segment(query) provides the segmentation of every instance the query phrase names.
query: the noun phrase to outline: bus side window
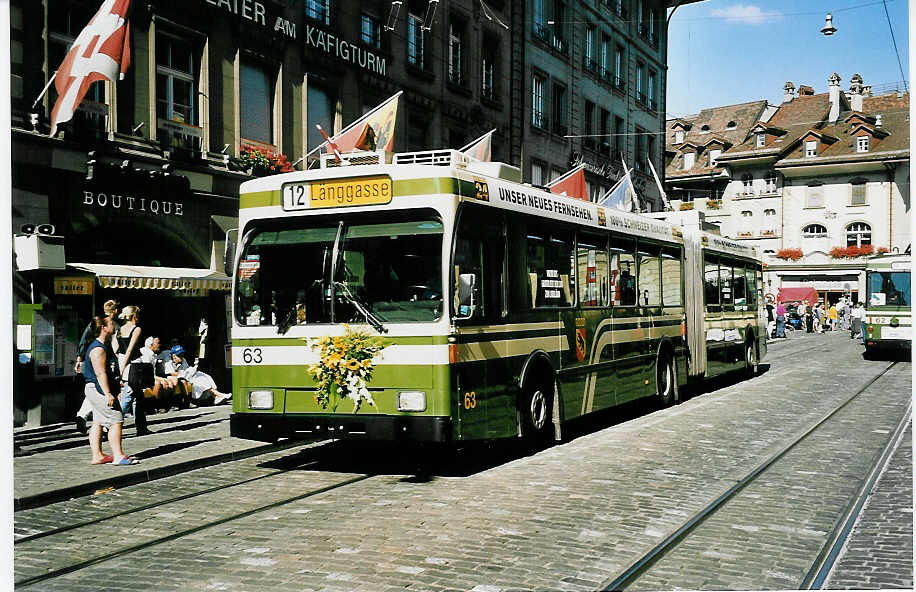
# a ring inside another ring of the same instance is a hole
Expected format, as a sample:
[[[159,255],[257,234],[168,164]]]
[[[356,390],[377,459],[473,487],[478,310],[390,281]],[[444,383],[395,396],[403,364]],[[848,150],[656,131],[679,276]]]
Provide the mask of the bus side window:
[[[681,255],[679,248],[664,247],[661,254],[662,276],[662,298],[664,306],[682,306],[682,278]]]
[[[745,269],[746,279],[747,310],[756,310],[757,306],[757,300],[758,296],[757,291],[758,288],[757,283],[757,273],[753,267],[749,266]]]
[[[718,311],[720,303],[719,288],[719,278],[718,263],[714,258],[706,257],[704,263],[705,267],[704,278],[704,287],[705,303],[707,310]]]
[[[721,299],[720,301],[724,309],[727,307],[731,308],[735,301],[734,297],[732,281],[732,272],[733,270],[731,264],[724,261],[720,261],[719,272],[719,282],[721,293]]]
[[[576,293],[574,270],[572,263],[573,255],[572,250],[573,236],[572,232],[559,229],[550,229],[531,222],[527,230],[526,238],[528,287],[531,307],[567,307],[573,305]]]
[[[610,264],[611,284],[612,304],[619,306],[631,306],[636,304],[637,300],[636,261],[635,257],[636,245],[635,240],[621,237],[612,237],[610,249]]]
[[[643,306],[659,306],[661,302],[661,286],[659,254],[659,246],[640,241],[638,250],[639,260],[639,275],[638,284],[640,293],[639,304]]]
[[[732,284],[732,293],[735,310],[747,310],[747,289],[745,271],[742,263],[736,263],[733,269]]]
[[[577,240],[576,271],[578,280],[579,302],[580,306],[605,306],[609,305],[607,243],[606,238],[580,233]]]

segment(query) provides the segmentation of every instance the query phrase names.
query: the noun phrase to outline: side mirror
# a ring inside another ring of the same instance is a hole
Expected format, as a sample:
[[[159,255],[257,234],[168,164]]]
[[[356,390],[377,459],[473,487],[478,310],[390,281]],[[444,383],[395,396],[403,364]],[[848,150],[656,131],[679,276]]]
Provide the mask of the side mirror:
[[[469,318],[473,316],[475,307],[474,296],[474,289],[476,285],[476,274],[459,274],[458,283],[458,304],[456,313],[458,318]]]

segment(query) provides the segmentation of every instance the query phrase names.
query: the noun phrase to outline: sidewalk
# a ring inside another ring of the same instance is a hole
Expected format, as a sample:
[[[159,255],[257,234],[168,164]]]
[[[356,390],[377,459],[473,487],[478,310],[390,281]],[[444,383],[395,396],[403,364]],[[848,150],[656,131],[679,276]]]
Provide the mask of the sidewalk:
[[[251,456],[284,447],[283,443],[276,445],[229,437],[230,405],[171,411],[148,416],[149,427],[154,433],[140,437],[136,436],[132,417],[128,417],[124,429],[123,444],[125,452],[139,459],[140,464],[129,466],[91,465],[88,437],[79,433],[73,423],[14,429],[14,509],[19,510],[90,494],[100,489],[122,487],[201,467]],[[110,454],[110,447],[103,438],[102,450]]]

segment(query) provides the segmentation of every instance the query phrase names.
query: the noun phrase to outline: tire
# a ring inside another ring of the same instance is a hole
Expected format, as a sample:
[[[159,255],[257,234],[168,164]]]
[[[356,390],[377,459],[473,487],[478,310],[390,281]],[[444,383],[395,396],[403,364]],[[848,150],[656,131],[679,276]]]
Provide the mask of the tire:
[[[745,343],[744,351],[745,371],[748,376],[756,376],[758,372],[758,364],[756,350],[754,346],[754,342],[751,340]]]
[[[537,443],[546,442],[549,438],[552,426],[553,396],[553,389],[546,387],[541,384],[536,384],[526,387],[523,393],[520,410],[522,425],[522,434],[525,439]]]
[[[657,360],[656,371],[656,394],[662,406],[666,407],[670,406],[675,402],[676,386],[676,374],[671,356],[667,354],[661,354]]]

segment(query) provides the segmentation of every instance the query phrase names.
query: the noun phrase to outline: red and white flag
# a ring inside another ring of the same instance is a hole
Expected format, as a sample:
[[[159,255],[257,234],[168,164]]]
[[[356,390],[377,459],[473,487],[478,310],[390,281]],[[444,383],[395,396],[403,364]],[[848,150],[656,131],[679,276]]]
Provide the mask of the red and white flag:
[[[461,152],[466,155],[479,161],[490,162],[492,155],[492,136],[496,129],[493,129],[488,132],[479,138],[471,142],[459,150]]]
[[[122,77],[130,64],[129,25],[126,19],[130,0],[105,0],[99,10],[77,37],[55,76],[55,86],[59,95],[51,113],[51,136],[55,135],[59,124],[70,120],[92,84],[105,79],[113,82]]]
[[[564,195],[570,197],[590,202],[589,198],[584,170],[584,164],[581,164],[549,183],[547,187],[551,193]]]

